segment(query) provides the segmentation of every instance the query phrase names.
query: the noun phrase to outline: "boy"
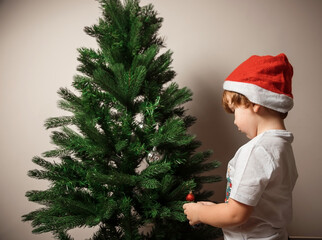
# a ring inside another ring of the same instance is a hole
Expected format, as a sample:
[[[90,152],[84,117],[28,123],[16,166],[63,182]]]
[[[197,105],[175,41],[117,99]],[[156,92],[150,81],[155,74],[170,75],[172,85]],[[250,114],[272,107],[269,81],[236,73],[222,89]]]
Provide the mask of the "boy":
[[[297,177],[297,172],[291,144],[293,140],[293,134],[285,130],[284,119],[288,112],[293,106],[293,98],[291,90],[291,81],[293,74],[293,69],[284,53],[276,56],[252,56],[236,68],[227,78],[224,83],[223,104],[225,110],[235,115],[234,124],[251,140],[239,149],[228,165],[227,174],[227,190],[225,203],[217,204],[208,202],[188,203],[183,205],[184,212],[191,225],[203,223],[222,228],[226,239],[248,239],[283,240],[288,238],[286,227],[292,217],[292,193]]]

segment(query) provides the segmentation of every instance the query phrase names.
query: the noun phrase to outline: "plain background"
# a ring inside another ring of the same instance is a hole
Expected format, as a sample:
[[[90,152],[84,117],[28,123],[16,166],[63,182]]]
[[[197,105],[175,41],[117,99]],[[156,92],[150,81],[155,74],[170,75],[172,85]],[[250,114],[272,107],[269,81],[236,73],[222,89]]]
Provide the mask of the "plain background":
[[[212,158],[221,161],[222,165],[217,173],[224,177],[227,163],[239,146],[247,141],[246,137],[237,131],[233,123],[233,116],[225,113],[221,107],[222,83],[226,76],[243,61],[252,55],[276,55],[282,52],[286,53],[294,68],[293,91],[295,98],[295,106],[286,120],[286,127],[295,134],[294,148],[299,175],[298,181],[294,191],[294,219],[289,228],[290,235],[322,236],[322,189],[321,128],[322,110],[321,105],[322,47],[322,1],[318,0],[174,0],[143,0],[142,4],[153,2],[164,22],[160,34],[165,37],[167,47],[173,51],[173,68],[177,73],[176,81],[182,86],[188,86],[194,93],[193,101],[188,104],[189,114],[196,116],[199,121],[190,129],[203,143],[202,149],[213,149],[214,153]],[[66,114],[55,105],[58,99],[57,90],[61,87],[70,87],[78,63],[76,59],[78,55],[76,49],[83,46],[96,48],[96,41],[83,32],[83,27],[96,23],[100,14],[98,3],[92,0],[1,0],[0,5],[0,148],[0,207],[0,240],[25,240],[52,239],[50,234],[32,235],[30,223],[21,223],[21,216],[41,206],[27,201],[24,195],[27,190],[46,188],[47,183],[27,177],[27,171],[36,167],[31,161],[32,157],[53,148],[49,140],[50,131],[46,131],[43,125],[45,119]],[[214,200],[222,202],[225,194],[225,179],[223,181],[206,187],[215,190]],[[84,239],[90,236],[91,229],[70,231],[76,239]]]

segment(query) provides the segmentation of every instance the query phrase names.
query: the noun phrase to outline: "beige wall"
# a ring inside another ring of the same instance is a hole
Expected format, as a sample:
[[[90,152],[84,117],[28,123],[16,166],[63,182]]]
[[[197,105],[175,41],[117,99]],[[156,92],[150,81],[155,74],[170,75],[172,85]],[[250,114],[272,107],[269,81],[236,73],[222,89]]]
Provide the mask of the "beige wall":
[[[178,75],[176,79],[182,86],[187,86],[194,91],[194,100],[188,104],[189,112],[199,119],[191,130],[203,143],[203,149],[214,149],[213,157],[223,163],[219,173],[224,177],[227,162],[232,156],[237,148],[246,141],[245,137],[237,132],[232,122],[233,118],[222,110],[220,104],[222,81],[236,66],[251,55],[277,54],[283,52],[287,54],[295,70],[293,89],[295,100],[295,106],[286,121],[287,128],[295,134],[294,148],[300,177],[294,191],[294,219],[289,228],[291,235],[322,236],[321,224],[322,220],[322,183],[321,130],[322,109],[320,102],[322,67],[322,1],[318,0],[196,0],[143,0],[142,3],[154,2],[156,10],[165,18],[161,33],[166,39],[167,47],[174,51],[174,61],[173,66]],[[95,23],[99,16],[98,3],[92,0],[1,0],[0,5],[0,149],[1,166],[0,183],[0,239],[11,240],[22,239],[26,240],[49,239],[50,235],[32,235],[30,224],[20,222],[20,216],[40,206],[29,202],[24,196],[26,190],[46,188],[46,183],[28,178],[26,172],[36,166],[30,161],[32,157],[52,148],[49,138],[49,132],[44,129],[43,124],[46,118],[65,114],[55,106],[58,99],[56,92],[59,87],[70,86],[77,64],[77,48],[81,46],[95,47],[95,41],[83,33],[83,27]],[[206,187],[215,189],[215,200],[222,201],[225,193],[225,181]],[[84,239],[91,231],[72,231],[76,239]]]

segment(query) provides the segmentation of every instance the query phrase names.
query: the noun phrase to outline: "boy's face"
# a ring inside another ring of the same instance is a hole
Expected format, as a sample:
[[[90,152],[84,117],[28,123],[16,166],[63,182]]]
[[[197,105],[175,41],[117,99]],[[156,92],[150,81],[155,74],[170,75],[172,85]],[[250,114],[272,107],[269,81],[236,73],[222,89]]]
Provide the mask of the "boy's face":
[[[234,123],[238,128],[238,130],[246,134],[246,136],[250,139],[254,138],[257,134],[258,125],[257,122],[257,118],[252,106],[247,108],[240,106],[235,108],[234,109],[234,114],[235,118]]]

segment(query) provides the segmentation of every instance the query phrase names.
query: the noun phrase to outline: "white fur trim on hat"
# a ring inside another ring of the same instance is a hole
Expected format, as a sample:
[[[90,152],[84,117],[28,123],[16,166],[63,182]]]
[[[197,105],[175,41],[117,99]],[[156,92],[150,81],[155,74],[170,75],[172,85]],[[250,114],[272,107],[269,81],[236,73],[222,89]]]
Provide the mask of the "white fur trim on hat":
[[[279,94],[265,89],[253,84],[233,81],[226,80],[223,85],[223,88],[226,90],[236,92],[241,94],[245,96],[253,103],[258,104],[263,106],[277,111],[283,113],[285,113],[291,110],[294,104],[292,98],[288,96],[283,94]]]

